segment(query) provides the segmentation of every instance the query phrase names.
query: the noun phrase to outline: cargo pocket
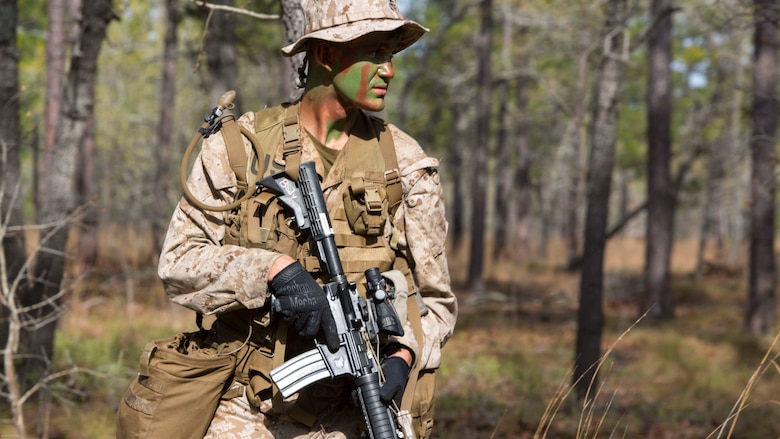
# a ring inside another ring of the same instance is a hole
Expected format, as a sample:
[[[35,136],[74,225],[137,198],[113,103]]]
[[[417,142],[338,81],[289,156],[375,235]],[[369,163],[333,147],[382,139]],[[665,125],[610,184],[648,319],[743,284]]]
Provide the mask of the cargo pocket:
[[[204,437],[222,395],[230,384],[235,369],[236,355],[217,355],[215,350],[208,348],[205,342],[205,331],[195,333],[182,333],[175,337],[151,342],[145,346],[139,362],[140,372],[127,389],[119,406],[117,417],[117,438],[126,439],[145,438]]]

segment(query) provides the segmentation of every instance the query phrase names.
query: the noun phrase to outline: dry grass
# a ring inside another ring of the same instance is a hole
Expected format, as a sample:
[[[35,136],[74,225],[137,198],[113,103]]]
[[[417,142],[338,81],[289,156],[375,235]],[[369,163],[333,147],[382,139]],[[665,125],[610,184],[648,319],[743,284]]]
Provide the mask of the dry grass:
[[[445,351],[437,413],[438,437],[501,438],[600,438],[605,437],[652,438],[779,437],[780,429],[776,396],[780,390],[776,360],[778,348],[774,340],[747,335],[741,329],[745,287],[744,278],[719,275],[708,276],[698,284],[690,274],[695,266],[695,244],[682,242],[675,248],[673,289],[677,307],[677,318],[669,323],[640,320],[635,300],[641,289],[644,246],[640,240],[622,239],[611,242],[608,249],[605,300],[604,364],[600,370],[601,381],[594,404],[581,406],[571,392],[570,368],[575,340],[578,276],[555,268],[564,264],[559,251],[553,251],[549,259],[520,267],[492,264],[490,272],[492,283],[487,294],[460,293],[461,312],[456,334]],[[496,363],[508,365],[504,370],[483,366]]]
[[[780,436],[780,410],[775,399],[780,392],[780,379],[775,363],[778,347],[772,340],[750,336],[740,330],[746,283],[740,277],[711,276],[698,283],[692,278],[694,246],[685,242],[676,247],[674,289],[678,317],[672,322],[638,321],[635,300],[641,286],[643,242],[621,238],[610,243],[607,255],[604,349],[608,354],[600,371],[601,382],[593,405],[582,407],[570,393],[579,276],[562,270],[561,250],[553,244],[549,259],[515,267],[506,263],[490,263],[488,290],[482,294],[459,292],[460,314],[456,333],[445,348],[436,401],[436,438],[709,438],[764,438]],[[68,359],[99,371],[106,377],[72,380],[57,393],[59,403],[51,407],[50,437],[81,439],[113,438],[113,415],[124,388],[136,371],[138,354],[144,342],[194,328],[192,314],[167,302],[152,269],[147,237],[119,229],[104,232],[98,266],[75,291],[70,312],[62,321],[58,342],[59,362]],[[454,253],[450,260],[454,276],[464,273],[463,257]]]

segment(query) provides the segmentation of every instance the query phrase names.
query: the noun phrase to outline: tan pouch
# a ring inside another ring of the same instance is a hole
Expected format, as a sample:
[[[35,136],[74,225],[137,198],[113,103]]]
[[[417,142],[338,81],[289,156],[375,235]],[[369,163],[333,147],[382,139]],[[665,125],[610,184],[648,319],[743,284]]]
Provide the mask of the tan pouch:
[[[270,378],[270,371],[274,366],[272,350],[266,347],[250,348],[245,362],[242,361],[236,374],[238,380],[246,384],[246,396],[249,403],[258,408],[262,406],[262,401],[270,399],[272,395],[273,384]]]
[[[388,217],[388,202],[383,174],[379,174],[373,177],[368,174],[378,174],[359,172],[348,180],[349,186],[343,196],[344,207],[347,220],[355,234],[366,236],[377,236],[383,233],[385,223]]]
[[[150,438],[170,439],[178,437],[195,438],[204,436],[214,415],[222,395],[230,385],[236,364],[236,354],[218,355],[207,341],[207,330],[193,333],[183,333],[171,338],[151,342],[146,345],[139,361],[140,372],[127,389],[118,408],[116,438],[121,439]]]

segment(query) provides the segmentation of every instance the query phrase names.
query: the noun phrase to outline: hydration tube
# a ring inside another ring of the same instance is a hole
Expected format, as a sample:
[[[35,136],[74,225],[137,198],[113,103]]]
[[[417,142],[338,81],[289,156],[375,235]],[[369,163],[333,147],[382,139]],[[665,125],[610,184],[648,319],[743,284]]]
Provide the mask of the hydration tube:
[[[233,103],[236,94],[234,90],[229,90],[221,96],[216,107],[204,118],[204,122],[190,142],[182,158],[180,169],[180,181],[186,199],[192,204],[200,209],[217,212],[229,211],[237,207],[243,202],[249,199],[255,193],[256,183],[251,187],[247,186],[245,194],[233,202],[222,206],[208,205],[194,196],[188,187],[187,182],[189,161],[192,153],[201,140],[224,129],[229,132],[235,131],[240,134],[235,136],[239,141],[242,134],[249,141],[258,157],[262,157],[260,146],[253,133],[236,122],[235,116],[228,111],[236,107]],[[230,141],[227,135],[223,133],[226,145]],[[262,177],[262,172],[257,177],[259,181]],[[243,152],[243,141],[240,146]]]

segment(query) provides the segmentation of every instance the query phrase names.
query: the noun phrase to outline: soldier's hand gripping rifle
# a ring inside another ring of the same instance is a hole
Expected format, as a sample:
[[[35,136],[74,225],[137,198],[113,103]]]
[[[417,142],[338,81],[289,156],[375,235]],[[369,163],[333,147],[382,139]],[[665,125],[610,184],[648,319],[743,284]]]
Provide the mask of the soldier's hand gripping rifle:
[[[360,297],[354,282],[349,282],[344,274],[320,183],[313,162],[301,163],[297,184],[283,173],[264,178],[257,184],[276,194],[281,202],[294,212],[296,224],[301,231],[309,230],[316,245],[319,258],[326,265],[331,281],[322,287],[336,322],[340,347],[332,353],[325,344],[317,343],[316,348],[295,357],[270,372],[271,378],[285,399],[307,386],[322,379],[346,375],[354,376],[356,399],[360,406],[370,438],[379,439],[403,438],[403,434],[396,424],[394,412],[380,400],[380,365],[372,345],[377,345],[379,333],[403,336],[402,325],[390,302],[391,295],[377,267],[365,271],[368,287],[367,300]]]

